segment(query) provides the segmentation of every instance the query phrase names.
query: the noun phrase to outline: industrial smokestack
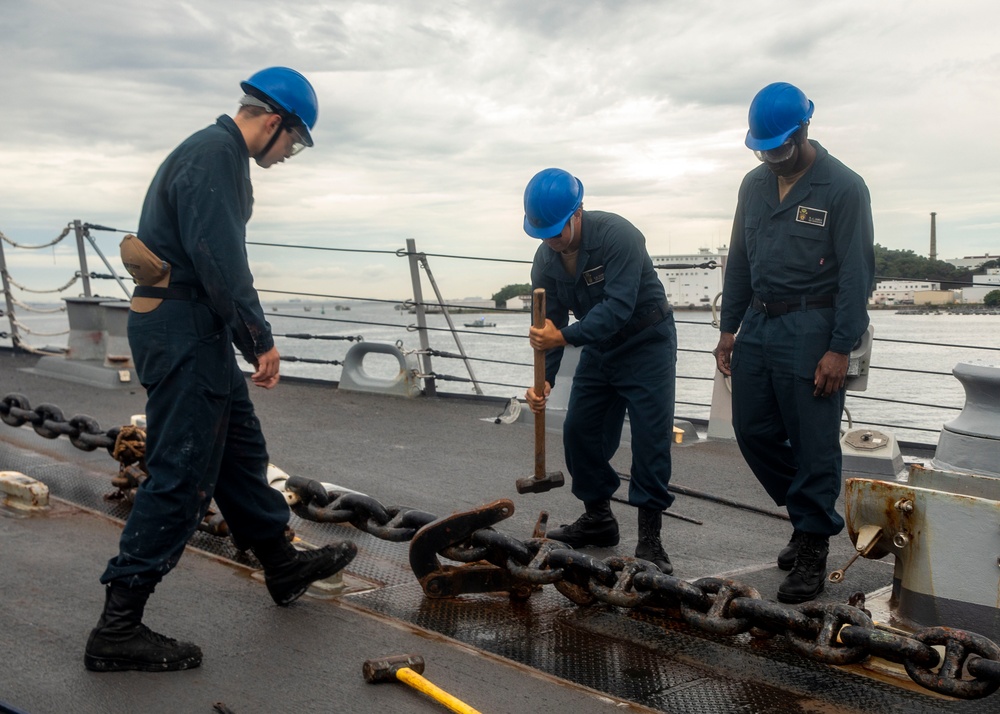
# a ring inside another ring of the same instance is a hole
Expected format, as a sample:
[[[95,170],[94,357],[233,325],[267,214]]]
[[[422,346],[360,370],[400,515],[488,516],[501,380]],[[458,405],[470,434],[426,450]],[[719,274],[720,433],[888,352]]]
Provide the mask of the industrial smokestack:
[[[933,261],[937,260],[936,235],[936,212],[931,212],[930,215],[931,219],[930,228],[930,246],[929,259]]]

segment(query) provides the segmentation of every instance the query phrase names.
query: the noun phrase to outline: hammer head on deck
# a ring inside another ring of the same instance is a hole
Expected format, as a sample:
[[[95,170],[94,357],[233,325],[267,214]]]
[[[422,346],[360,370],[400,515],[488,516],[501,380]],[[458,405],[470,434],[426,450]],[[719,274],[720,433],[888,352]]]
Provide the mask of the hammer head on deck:
[[[565,478],[561,471],[547,472],[544,477],[529,477],[516,480],[516,488],[517,492],[522,494],[529,493],[541,493],[565,485]]]
[[[403,668],[408,668],[421,675],[424,670],[424,660],[420,655],[405,654],[364,661],[363,667],[363,675],[366,682],[375,684],[385,682],[395,681],[397,672]]]

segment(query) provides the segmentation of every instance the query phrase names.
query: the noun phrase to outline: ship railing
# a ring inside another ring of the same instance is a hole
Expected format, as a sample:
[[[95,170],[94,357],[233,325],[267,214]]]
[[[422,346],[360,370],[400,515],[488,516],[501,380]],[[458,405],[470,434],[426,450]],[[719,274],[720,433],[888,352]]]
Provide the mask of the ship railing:
[[[497,359],[492,355],[472,355],[466,350],[462,336],[482,333],[458,327],[450,317],[461,312],[525,314],[526,310],[472,305],[444,300],[441,284],[445,286],[474,260],[516,266],[527,284],[530,260],[419,251],[413,238],[397,249],[351,248],[251,241],[246,244],[259,256],[277,248],[287,258],[290,251],[301,251],[311,257],[322,253],[367,254],[406,262],[413,295],[390,299],[281,289],[258,282],[259,293],[289,298],[385,303],[414,314],[414,322],[406,324],[350,319],[343,316],[293,314],[272,312],[268,314],[351,326],[360,333],[370,329],[400,331],[399,347],[408,333],[416,333],[419,346],[405,350],[418,358],[426,395],[435,395],[438,382],[468,383],[476,394],[485,394],[484,386],[499,389],[516,389],[519,397],[533,381],[530,361]],[[864,394],[850,393],[849,425],[884,428],[917,435],[914,444],[927,447],[944,423],[960,411],[964,398],[960,387],[949,371],[922,369],[916,355],[914,365],[879,363],[877,346],[870,369],[914,375],[912,390],[879,394],[875,388]],[[126,298],[131,294],[122,276],[101,250],[93,232],[129,232],[74,219],[51,243],[31,246],[16,243],[0,233],[0,265],[10,333],[0,333],[0,337],[10,338],[14,349],[42,352],[20,336],[30,328],[17,317],[16,307],[24,310],[27,302],[16,298],[14,291],[29,289],[11,276],[3,251],[3,242],[19,249],[54,248],[72,233],[76,239],[75,253],[79,267],[56,291],[64,294],[81,281],[83,296],[93,297],[92,280],[113,280]],[[677,385],[689,387],[678,390],[677,411],[696,424],[707,424],[715,362],[711,352],[717,338],[717,321],[685,318],[693,312],[677,307],[674,320],[685,335],[679,340]],[[329,335],[330,330],[319,329],[311,333],[276,332],[276,337],[292,340],[363,340],[364,335]],[[920,387],[931,379],[949,379],[950,404],[936,397],[932,402],[920,396],[927,391]],[[922,349],[997,351],[992,347],[913,340]],[[500,380],[481,379],[475,371],[477,365],[513,368],[516,377]],[[284,361],[339,366],[343,361],[296,355],[292,349],[284,349]],[[434,360],[461,361],[466,375],[449,374],[435,369]],[[524,341],[526,359],[531,353],[527,343],[527,319],[522,330],[516,333],[490,332],[491,337]],[[107,270],[106,275],[89,271],[88,251],[92,251]],[[894,420],[876,415],[898,405],[906,419]],[[444,314],[447,325],[441,328],[427,323],[428,314]],[[456,349],[445,349],[438,338],[446,333]],[[875,336],[875,343],[908,342]],[[659,267],[675,269],[700,266],[672,265]],[[439,276],[431,271],[431,259]]]

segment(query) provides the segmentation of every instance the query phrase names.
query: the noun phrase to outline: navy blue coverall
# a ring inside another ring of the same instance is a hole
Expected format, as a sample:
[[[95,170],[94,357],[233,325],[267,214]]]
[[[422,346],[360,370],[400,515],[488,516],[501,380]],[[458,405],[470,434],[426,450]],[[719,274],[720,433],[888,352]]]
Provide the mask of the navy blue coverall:
[[[222,115],[216,123],[190,136],[168,156],[153,179],[142,207],[138,235],[150,250],[172,266],[170,287],[190,287],[197,300],[167,299],[149,313],[129,313],[128,336],[139,380],[147,391],[146,462],[150,476],[140,487],[121,537],[119,554],[111,560],[100,582],[118,581],[127,587],[152,587],[176,565],[188,540],[205,515],[213,495],[236,541],[245,546],[282,535],[290,516],[283,496],[266,483],[268,456],[265,441],[234,352],[233,341],[248,359],[267,352],[275,345],[254,288],[245,250],[245,226],[251,215],[253,199],[247,146],[234,120]]]
[[[730,364],[732,375],[733,424],[739,447],[752,471],[776,504],[787,506],[794,529],[827,537],[841,532],[845,521],[835,510],[841,484],[840,422],[846,394],[843,389],[827,398],[814,396],[814,373],[827,350],[847,355],[868,327],[867,301],[874,277],[873,226],[869,191],[862,178],[828,153],[818,142],[810,140],[817,153],[814,163],[779,203],[777,178],[764,164],[747,174],[741,186],[726,269],[720,330],[724,333],[737,333]],[[807,307],[769,317],[760,304],[780,302]]]
[[[576,275],[569,276],[558,253],[541,244],[536,251],[531,274],[533,287],[546,289],[546,315],[562,333],[568,345],[583,346],[570,395],[563,436],[566,464],[572,478],[572,493],[586,503],[611,499],[621,481],[609,461],[619,446],[626,410],[630,419],[632,460],[629,502],[636,507],[665,510],[674,500],[667,488],[671,474],[676,355],[677,340],[673,317],[646,249],[644,235],[623,217],[604,212],[583,211]],[[550,350],[546,356],[546,381],[554,385],[563,352],[563,347]],[[569,325],[569,310],[579,320]]]

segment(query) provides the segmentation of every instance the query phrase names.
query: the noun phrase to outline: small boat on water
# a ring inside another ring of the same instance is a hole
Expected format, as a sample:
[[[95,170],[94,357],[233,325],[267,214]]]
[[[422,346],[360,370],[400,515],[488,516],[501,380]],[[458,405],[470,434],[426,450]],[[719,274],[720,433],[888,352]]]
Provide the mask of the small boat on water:
[[[486,317],[481,317],[470,323],[464,323],[465,327],[470,328],[481,328],[496,327],[496,323],[492,322],[486,322]]]

